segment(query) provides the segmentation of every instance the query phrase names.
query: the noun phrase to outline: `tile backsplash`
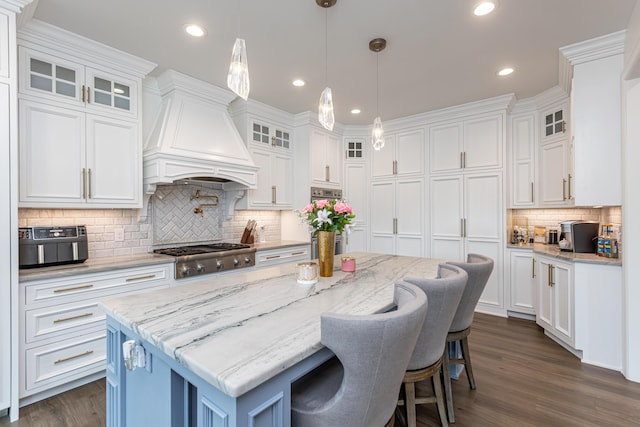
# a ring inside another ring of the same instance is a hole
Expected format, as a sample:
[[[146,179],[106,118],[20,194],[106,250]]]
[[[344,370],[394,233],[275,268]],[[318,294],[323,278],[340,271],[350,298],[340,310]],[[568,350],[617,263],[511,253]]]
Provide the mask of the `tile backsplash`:
[[[281,235],[280,211],[236,210],[232,219],[225,219],[226,206],[223,191],[193,184],[183,185],[159,186],[149,205],[149,216],[139,218],[139,209],[19,209],[19,226],[86,225],[90,258],[127,255],[151,252],[156,247],[166,246],[177,243],[188,243],[217,240],[229,242],[239,242],[248,219],[255,219],[259,227],[264,225],[264,233],[267,241],[279,240]],[[210,198],[191,199],[199,189],[201,195],[216,195],[218,199],[218,207],[202,207],[202,215],[193,212],[199,203],[213,203],[216,199]]]

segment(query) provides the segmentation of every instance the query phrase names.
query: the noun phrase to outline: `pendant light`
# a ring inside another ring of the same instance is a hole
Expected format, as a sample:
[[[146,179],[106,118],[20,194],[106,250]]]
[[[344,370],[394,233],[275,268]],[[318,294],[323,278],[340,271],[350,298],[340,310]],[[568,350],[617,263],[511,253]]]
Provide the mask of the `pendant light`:
[[[385,144],[384,135],[384,131],[379,113],[379,66],[378,53],[386,48],[386,40],[382,38],[377,38],[369,41],[369,47],[371,51],[376,52],[376,118],[374,119],[372,133],[372,143],[374,150],[379,150],[383,148]]]
[[[331,132],[335,123],[331,88],[328,85],[322,92],[319,100],[318,113],[318,119],[321,125]],[[316,0],[316,3],[321,7],[325,8],[325,85],[327,81],[327,9],[336,4],[337,0]]]
[[[231,59],[227,80],[228,88],[245,100],[247,100],[250,90],[250,86],[248,66],[246,47],[244,39],[237,38],[234,44]]]

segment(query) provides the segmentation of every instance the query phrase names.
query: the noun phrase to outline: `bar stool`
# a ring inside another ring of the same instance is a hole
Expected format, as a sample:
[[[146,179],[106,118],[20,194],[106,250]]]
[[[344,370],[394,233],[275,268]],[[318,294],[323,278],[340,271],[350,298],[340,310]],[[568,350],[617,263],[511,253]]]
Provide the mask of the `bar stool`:
[[[397,310],[375,315],[359,316],[325,314],[321,315],[321,342],[338,356],[304,377],[292,385],[291,410],[292,426],[307,427],[345,426],[378,427],[393,424],[393,416],[403,375],[406,369],[427,311],[427,297],[418,287],[406,283],[395,284],[394,295]]]
[[[469,254],[466,262],[448,262],[448,264],[456,266],[466,271],[468,275],[468,281],[447,335],[447,343],[443,355],[443,372],[448,418],[451,423],[455,422],[454,406],[452,396],[450,372],[450,364],[463,364],[466,372],[470,388],[475,390],[476,386],[472,368],[468,342],[468,338],[476,306],[493,270],[494,262],[491,258],[477,254]],[[448,343],[453,343],[460,342],[462,358],[450,359],[448,348]]]
[[[440,370],[442,363],[442,356],[446,343],[446,337],[456,310],[462,296],[467,280],[467,274],[464,270],[448,264],[439,264],[437,279],[428,279],[405,277],[404,281],[414,284],[422,289],[427,296],[429,303],[429,309],[403,380],[404,388],[404,399],[398,402],[399,406],[406,406],[407,423],[408,427],[416,427],[416,405],[431,403],[436,403],[442,426],[447,426],[447,419],[440,375]],[[415,397],[415,383],[431,379],[434,395],[427,397]]]

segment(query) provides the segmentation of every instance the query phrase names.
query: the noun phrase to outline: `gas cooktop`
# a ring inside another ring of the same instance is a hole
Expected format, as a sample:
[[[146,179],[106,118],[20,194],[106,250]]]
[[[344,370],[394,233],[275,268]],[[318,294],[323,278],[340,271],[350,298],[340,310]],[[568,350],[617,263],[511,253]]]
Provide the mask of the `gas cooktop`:
[[[202,254],[211,253],[231,251],[250,248],[250,246],[245,244],[227,243],[214,243],[212,244],[174,247],[154,250],[155,253],[179,257],[180,256],[185,256]]]

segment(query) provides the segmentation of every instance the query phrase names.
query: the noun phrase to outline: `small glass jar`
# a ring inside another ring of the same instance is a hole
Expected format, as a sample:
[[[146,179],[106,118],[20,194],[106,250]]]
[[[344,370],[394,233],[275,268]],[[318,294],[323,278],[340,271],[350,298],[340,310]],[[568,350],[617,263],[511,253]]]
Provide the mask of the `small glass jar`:
[[[344,272],[355,272],[356,270],[356,261],[354,257],[342,257],[341,260],[341,270]]]
[[[310,285],[314,284],[318,282],[318,264],[315,262],[305,262],[297,264],[297,283],[304,285]]]

